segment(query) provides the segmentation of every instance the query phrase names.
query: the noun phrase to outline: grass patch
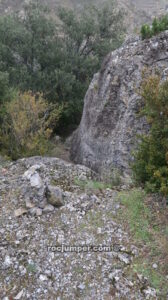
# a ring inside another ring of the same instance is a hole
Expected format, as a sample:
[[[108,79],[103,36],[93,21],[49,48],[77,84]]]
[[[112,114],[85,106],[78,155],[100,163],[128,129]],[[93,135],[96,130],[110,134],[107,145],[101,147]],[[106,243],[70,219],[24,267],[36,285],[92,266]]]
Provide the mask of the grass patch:
[[[33,264],[28,264],[27,267],[27,272],[30,273],[36,273],[37,271],[36,266]]]
[[[142,274],[143,276],[147,277],[150,285],[155,288],[158,294],[158,299],[165,300],[167,299],[168,287],[168,255],[167,251],[168,247],[167,230],[168,226],[166,217],[168,209],[167,207],[160,207],[155,198],[146,195],[144,191],[140,189],[134,189],[126,192],[119,193],[119,199],[122,205],[120,210],[118,214],[118,218],[121,223],[129,229],[132,237],[133,243],[139,247],[140,253],[139,257],[134,260],[133,264],[127,272],[134,277],[136,273]],[[157,268],[153,267],[156,263]]]
[[[156,289],[159,289],[162,282],[165,282],[166,284],[166,281],[163,275],[160,274],[155,270],[149,267],[148,262],[144,262],[142,265],[141,261],[139,264],[134,264],[134,270],[136,273],[140,273],[145,277],[150,278],[150,280],[153,286],[155,286]]]
[[[100,211],[94,212],[90,211],[89,213],[88,211],[87,218],[87,222],[94,228],[103,227],[104,225],[104,220],[102,218],[102,212]]]
[[[141,240],[145,242],[151,241],[152,237],[152,235],[150,231],[150,226],[151,214],[149,210],[145,205],[144,202],[145,196],[145,192],[140,190],[135,189],[130,192],[124,193],[120,193],[119,196],[121,202],[124,206],[126,209],[125,214],[128,220],[131,232],[134,236],[137,239]]]
[[[154,287],[158,293],[159,299],[164,300],[164,299],[166,300],[168,290],[167,285],[168,287],[168,282],[164,274],[158,270],[155,269],[150,265],[148,260],[146,260],[142,262],[142,259],[138,260],[134,263],[133,268],[133,272],[136,273],[141,274],[148,279],[152,287]]]
[[[107,170],[102,170],[102,173],[99,179],[99,181],[97,180],[80,180],[79,178],[75,178],[74,182],[75,184],[76,185],[81,187],[82,189],[87,190],[103,190],[108,188],[113,189],[115,188],[116,189],[120,187],[122,183],[122,174],[119,170],[115,169],[111,169],[108,173]]]
[[[81,189],[86,190],[103,190],[108,188],[112,188],[111,184],[107,184],[102,182],[91,180],[84,180],[86,181],[80,180],[76,178],[74,181],[75,185],[79,186]]]

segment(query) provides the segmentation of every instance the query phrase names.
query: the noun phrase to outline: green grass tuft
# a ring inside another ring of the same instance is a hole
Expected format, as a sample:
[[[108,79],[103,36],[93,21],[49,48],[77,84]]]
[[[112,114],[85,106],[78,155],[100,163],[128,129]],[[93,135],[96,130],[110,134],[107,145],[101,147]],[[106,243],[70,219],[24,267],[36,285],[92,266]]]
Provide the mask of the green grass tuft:
[[[149,230],[150,221],[151,217],[151,214],[148,208],[144,205],[145,192],[137,189],[135,189],[130,192],[124,193],[120,193],[119,197],[121,202],[126,208],[126,213],[128,216],[129,223],[131,232],[133,233],[136,239],[138,239],[142,240],[145,242],[151,241],[152,237],[152,236]]]

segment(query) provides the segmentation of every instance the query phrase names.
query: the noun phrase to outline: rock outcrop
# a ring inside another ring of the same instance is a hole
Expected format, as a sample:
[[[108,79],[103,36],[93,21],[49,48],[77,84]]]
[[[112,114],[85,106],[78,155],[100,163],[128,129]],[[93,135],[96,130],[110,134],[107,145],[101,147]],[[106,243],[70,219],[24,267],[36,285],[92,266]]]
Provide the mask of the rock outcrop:
[[[144,118],[138,118],[137,113],[142,105],[142,100],[137,91],[141,85],[143,69],[147,69],[149,73],[155,71],[156,69],[160,71],[164,80],[168,74],[168,30],[159,35],[144,41],[137,39],[127,41],[121,48],[109,54],[105,59],[99,73],[95,74],[87,93],[84,102],[84,110],[80,126],[74,134],[72,139],[71,156],[74,162],[80,163],[85,165],[100,173],[104,170],[110,170],[116,168],[126,173],[130,173],[129,163],[132,159],[132,152],[137,142],[136,135],[145,131],[148,127]]]
[[[139,248],[132,244],[132,238],[120,223],[116,221],[116,217],[121,207],[118,192],[109,188],[93,188],[89,183],[94,183],[96,174],[86,167],[65,162],[55,158],[34,157],[20,160],[10,163],[6,162],[0,169],[0,276],[0,299],[7,300],[13,299],[34,300],[85,299],[89,300],[98,299],[136,299],[140,300],[149,299],[157,299],[156,290],[150,287],[149,281],[139,273],[135,273],[131,279],[126,272],[128,267],[132,270],[135,265],[135,259],[140,256]],[[48,204],[41,209],[42,192],[45,183],[49,190],[49,201],[55,199],[64,200],[64,205],[54,206]]]

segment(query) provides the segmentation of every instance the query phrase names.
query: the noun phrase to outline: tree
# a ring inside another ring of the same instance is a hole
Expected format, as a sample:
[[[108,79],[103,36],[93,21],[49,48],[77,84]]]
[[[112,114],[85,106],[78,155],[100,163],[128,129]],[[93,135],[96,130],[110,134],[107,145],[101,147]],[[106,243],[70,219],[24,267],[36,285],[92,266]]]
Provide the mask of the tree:
[[[10,89],[9,86],[9,74],[6,72],[0,72],[0,105],[2,104],[8,100],[9,100]]]
[[[166,196],[168,196],[168,80],[161,82],[161,78],[158,76],[151,76],[143,82],[142,87],[142,96],[144,100],[144,108],[141,113],[146,117],[150,125],[150,130],[148,135],[140,136],[140,143],[137,151],[135,154],[135,162],[133,166],[134,175],[137,182],[143,184],[148,191],[153,192],[160,192]]]
[[[123,18],[124,14],[121,10],[117,10],[114,1],[111,1],[111,4],[105,4],[99,9],[93,6],[91,6],[84,10],[80,16],[77,16],[72,10],[60,9],[59,12],[59,17],[62,23],[60,28],[62,44],[64,45],[64,52],[66,55],[62,67],[63,73],[70,78],[71,85],[72,89],[70,93],[69,89],[63,96],[66,102],[68,99],[68,109],[65,113],[70,116],[70,120],[77,124],[79,123],[83,106],[83,99],[93,75],[99,69],[103,59],[108,53],[121,45],[124,35],[124,31]],[[58,89],[60,89],[60,82]]]
[[[114,2],[111,0],[111,6],[103,6],[100,10],[94,7],[90,7],[77,16],[72,10],[59,9],[58,16],[51,15],[49,10],[40,5],[40,1],[33,1],[24,7],[24,14],[20,15],[19,13],[0,17],[0,71],[9,73],[9,85],[23,92],[31,90],[34,93],[42,92],[44,97],[48,102],[57,103],[66,103],[60,125],[61,130],[70,125],[78,125],[80,121],[83,105],[83,99],[93,75],[99,68],[104,56],[110,51],[113,50],[121,44],[124,32],[123,19],[123,13],[115,8]]]
[[[141,28],[141,33],[142,39],[150,38],[155,35],[156,35],[161,32],[167,30],[168,30],[168,14],[166,14],[166,15],[159,18],[154,18],[152,25],[152,26],[147,25],[149,24],[144,24]]]

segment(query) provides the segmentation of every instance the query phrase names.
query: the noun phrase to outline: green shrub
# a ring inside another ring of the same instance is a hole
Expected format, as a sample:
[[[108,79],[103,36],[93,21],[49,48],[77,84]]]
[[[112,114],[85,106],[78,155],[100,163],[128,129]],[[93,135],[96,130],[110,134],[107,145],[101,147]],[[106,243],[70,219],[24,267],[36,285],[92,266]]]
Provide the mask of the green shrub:
[[[146,118],[150,125],[150,129],[149,134],[140,136],[140,143],[138,149],[134,155],[135,161],[133,167],[134,176],[137,182],[143,184],[148,192],[161,192],[163,195],[168,196],[168,80],[161,82],[160,76],[156,75],[155,76],[151,76],[143,81],[141,93],[144,101],[144,107],[142,113]]]
[[[43,99],[41,95],[33,95],[29,92],[21,94],[9,102],[6,103],[3,108],[3,113],[2,122],[0,130],[0,149],[2,153],[11,158],[15,159],[26,156],[43,155],[48,149],[49,141],[52,131],[52,127],[58,123],[60,116],[62,112],[62,107],[57,107],[49,106],[47,102]]]
[[[144,24],[141,28],[141,33],[142,39],[146,39],[158,34],[159,33],[163,31],[168,30],[168,15],[166,15],[160,18],[155,18],[153,21],[152,26],[147,25],[149,24]]]
[[[144,24],[141,29],[141,33],[142,39],[150,38],[152,35],[151,29],[149,25],[148,24]]]

